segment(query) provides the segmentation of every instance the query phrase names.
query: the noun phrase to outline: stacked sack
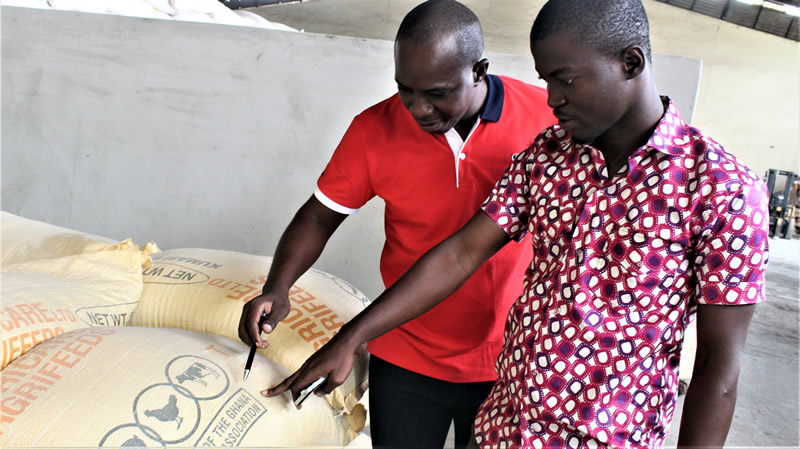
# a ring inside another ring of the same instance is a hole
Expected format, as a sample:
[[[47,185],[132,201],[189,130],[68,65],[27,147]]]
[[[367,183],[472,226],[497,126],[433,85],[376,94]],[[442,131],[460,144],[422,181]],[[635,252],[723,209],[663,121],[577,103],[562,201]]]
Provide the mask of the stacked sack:
[[[272,346],[256,356],[247,385],[241,379],[249,349],[238,340],[237,327],[243,303],[257,296],[272,258],[222,251],[189,249],[160,252],[152,242],[142,249],[129,240],[117,242],[1,212],[2,257],[0,327],[3,352],[0,415],[0,447],[85,447],[288,446],[343,447],[357,437],[366,424],[366,408],[360,400],[367,387],[367,355],[362,347],[357,354],[353,373],[342,386],[323,398],[312,396],[296,411],[289,394],[267,399],[258,392],[286,378],[369,302],[363,294],[340,278],[312,269],[289,292],[293,310],[268,338]]]
[[[227,251],[204,249],[173,249],[153,255],[153,264],[143,272],[144,290],[131,322],[133,326],[172,327],[217,334],[238,341],[238,327],[243,304],[259,294],[271,266],[272,258]],[[292,372],[296,370],[318,349],[323,345],[347,322],[366,307],[369,301],[366,296],[344,280],[318,270],[312,269],[301,276],[289,292],[291,309],[286,318],[279,323],[271,334],[262,336],[271,344],[259,353]],[[347,414],[365,415],[364,406],[359,402],[368,385],[367,378],[368,355],[363,347],[356,355],[353,371],[346,381],[326,397],[331,406]],[[251,380],[265,388],[274,386],[261,378],[258,369],[251,371]]]
[[[98,326],[125,326],[142,295],[142,268],[150,265],[149,255],[158,250],[152,243],[141,249],[130,240],[118,242],[27,219],[3,212],[0,216],[0,235],[2,239],[2,252],[0,280],[2,300],[0,307],[0,343],[2,347],[1,369],[42,342],[70,330]]]
[[[268,399],[260,394],[260,385],[252,381],[242,382],[240,374],[249,350],[243,345],[223,337],[177,329],[126,327],[95,327],[67,332],[37,346],[3,371],[3,414],[0,423],[0,446],[7,447],[173,447],[343,447],[356,436],[352,429],[363,426],[363,422],[351,422],[352,416],[337,413],[322,398],[311,395],[298,411],[286,394]],[[257,354],[254,365],[264,383],[277,383],[290,373],[268,359]]]

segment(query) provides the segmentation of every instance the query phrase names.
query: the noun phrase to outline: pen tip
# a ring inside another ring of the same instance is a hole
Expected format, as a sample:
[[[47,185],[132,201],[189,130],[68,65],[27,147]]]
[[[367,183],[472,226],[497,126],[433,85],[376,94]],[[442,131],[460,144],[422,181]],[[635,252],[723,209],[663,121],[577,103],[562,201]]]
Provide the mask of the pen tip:
[[[245,370],[243,376],[243,382],[246,381],[247,377],[248,377],[249,373],[250,370]]]

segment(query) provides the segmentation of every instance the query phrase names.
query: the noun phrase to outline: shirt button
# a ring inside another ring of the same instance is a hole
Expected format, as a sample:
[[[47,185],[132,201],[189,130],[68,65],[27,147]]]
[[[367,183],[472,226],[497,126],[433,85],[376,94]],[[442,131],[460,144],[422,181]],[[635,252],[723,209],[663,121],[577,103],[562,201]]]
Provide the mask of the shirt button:
[[[464,160],[466,158],[466,154],[465,153],[461,153],[459,156],[459,159]]]

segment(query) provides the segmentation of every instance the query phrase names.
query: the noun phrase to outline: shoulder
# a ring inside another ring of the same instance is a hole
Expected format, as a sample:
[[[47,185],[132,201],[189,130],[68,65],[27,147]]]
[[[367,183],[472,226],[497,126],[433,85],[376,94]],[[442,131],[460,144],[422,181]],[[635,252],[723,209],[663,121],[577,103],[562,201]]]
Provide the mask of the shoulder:
[[[702,184],[713,186],[726,186],[728,191],[740,191],[740,186],[744,188],[752,187],[759,188],[763,187],[763,182],[759,175],[721,144],[703,132],[693,127],[688,127],[688,135],[691,140],[690,155],[696,176]]]
[[[769,197],[765,183],[756,173],[737,157],[712,138],[693,127],[688,127],[691,141],[690,152],[683,161],[684,165],[692,165],[688,181],[688,193],[697,195],[703,206],[696,209],[705,219],[720,216],[751,215],[756,222],[761,223],[768,214]]]
[[[525,82],[514,78],[502,75],[496,75],[501,81],[507,96],[511,96],[513,98],[526,98],[546,101],[547,97],[547,92],[545,88],[531,84]]]
[[[563,155],[570,154],[573,147],[569,134],[562,130],[557,125],[553,125],[543,130],[535,136],[529,145],[522,151],[512,156],[515,163],[522,163],[531,165],[546,163],[556,159],[563,163]]]
[[[359,121],[372,121],[376,120],[383,121],[394,118],[405,111],[397,93],[371,106],[359,113],[355,118]]]

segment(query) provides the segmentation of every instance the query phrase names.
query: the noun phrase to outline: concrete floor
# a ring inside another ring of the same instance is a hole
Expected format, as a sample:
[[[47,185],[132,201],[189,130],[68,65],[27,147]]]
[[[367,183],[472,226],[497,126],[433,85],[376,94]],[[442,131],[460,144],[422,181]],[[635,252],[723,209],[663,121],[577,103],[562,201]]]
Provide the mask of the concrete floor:
[[[737,408],[727,442],[727,447],[800,447],[799,378],[798,354],[800,318],[800,240],[773,239],[767,278],[767,302],[757,307],[750,330],[739,384]],[[352,0],[318,1],[312,0],[304,3],[259,8],[254,11],[268,19],[310,32],[392,40],[403,15],[420,1],[416,0]],[[463,0],[482,19],[486,40],[486,50],[527,55],[527,33],[534,17],[544,0],[504,2],[514,3],[513,7],[495,8],[497,1]],[[667,446],[675,447],[683,400],[680,396],[672,432],[667,441]],[[369,441],[365,434],[352,446],[365,448]],[[446,447],[453,446],[451,435]]]

